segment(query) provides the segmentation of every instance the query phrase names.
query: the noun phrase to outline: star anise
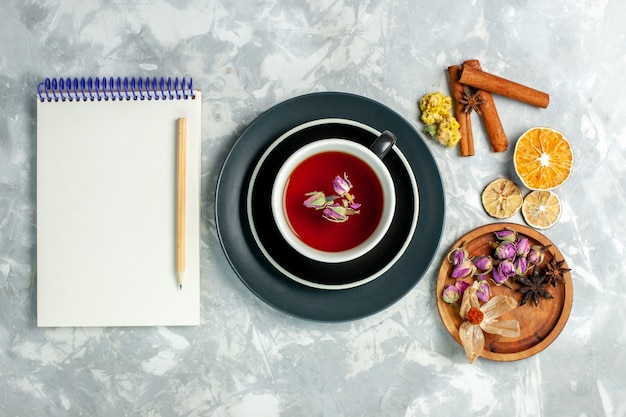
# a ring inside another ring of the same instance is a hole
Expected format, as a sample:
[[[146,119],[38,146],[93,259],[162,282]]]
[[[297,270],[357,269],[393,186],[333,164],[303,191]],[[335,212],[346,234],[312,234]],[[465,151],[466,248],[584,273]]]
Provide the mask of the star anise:
[[[545,274],[540,273],[538,269],[535,267],[529,277],[518,275],[516,277],[517,282],[521,284],[521,286],[517,291],[523,294],[520,306],[524,305],[532,296],[535,306],[538,306],[540,301],[540,297],[547,298],[553,298],[553,296],[544,288],[548,286],[547,278]]]
[[[485,103],[481,98],[479,90],[472,93],[471,89],[467,86],[463,86],[462,98],[458,102],[464,105],[463,113],[469,113],[473,110],[477,112],[480,116],[481,114],[480,105]]]
[[[570,271],[571,269],[562,267],[566,262],[563,260],[557,262],[555,257],[546,263],[544,273],[546,277],[546,281],[554,287],[556,287],[558,281],[564,283],[564,274]]]

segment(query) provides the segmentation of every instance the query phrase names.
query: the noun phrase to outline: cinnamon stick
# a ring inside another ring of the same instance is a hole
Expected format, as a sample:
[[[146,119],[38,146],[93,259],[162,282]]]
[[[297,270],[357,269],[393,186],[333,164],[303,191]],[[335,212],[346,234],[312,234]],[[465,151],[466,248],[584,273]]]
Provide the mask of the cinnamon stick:
[[[461,137],[459,143],[461,156],[470,156],[474,155],[474,151],[473,134],[471,124],[471,116],[470,112],[464,112],[464,106],[461,102],[463,95],[463,86],[459,83],[459,79],[462,68],[460,65],[454,65],[447,68],[452,95],[455,101],[454,112],[455,117],[459,124],[460,135]]]
[[[548,94],[526,86],[497,76],[483,71],[479,69],[470,66],[463,69],[460,79],[461,83],[467,85],[492,93],[500,95],[542,108],[546,108],[549,103],[549,96]]]
[[[502,125],[491,93],[481,89],[477,93],[479,100],[483,102],[480,105],[480,115],[484,125],[488,139],[489,139],[493,152],[500,152],[505,151],[508,147],[508,141]],[[481,65],[477,59],[464,61],[459,83],[464,84],[463,75],[468,69],[470,74],[474,70],[482,71]]]

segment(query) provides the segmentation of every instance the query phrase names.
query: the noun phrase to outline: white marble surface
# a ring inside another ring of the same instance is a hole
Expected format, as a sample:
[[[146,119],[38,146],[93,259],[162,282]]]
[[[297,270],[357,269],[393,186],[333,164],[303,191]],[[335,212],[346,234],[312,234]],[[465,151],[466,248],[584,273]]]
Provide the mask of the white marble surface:
[[[626,172],[626,75],[625,1],[617,0],[411,1],[290,0],[198,1],[5,1],[0,12],[0,413],[4,416],[397,416],[626,416],[626,307],[625,298]],[[250,293],[229,267],[218,240],[214,218],[214,191],[221,164],[238,135],[258,114],[285,99],[313,91],[344,91],[367,96],[388,105],[419,127],[416,100],[427,91],[448,91],[445,67],[472,58],[479,58],[485,70],[550,92],[552,102],[545,111],[496,96],[496,104],[511,142],[530,126],[545,125],[561,130],[572,142],[576,158],[573,176],[558,191],[565,207],[560,223],[544,233],[561,249],[574,272],[574,303],[568,323],[558,339],[542,353],[520,362],[498,363],[482,359],[468,366],[462,350],[441,325],[433,294],[436,269],[448,246],[465,232],[491,221],[480,206],[479,193],[487,182],[499,175],[512,175],[511,151],[493,155],[477,118],[474,131],[477,156],[465,158],[432,142],[428,143],[442,173],[448,203],[444,233],[436,258],[421,282],[400,301],[383,311],[358,321],[335,324],[307,322],[276,311]],[[110,328],[36,329],[35,89],[44,76],[193,76],[195,85],[203,90],[202,325],[192,328]]]

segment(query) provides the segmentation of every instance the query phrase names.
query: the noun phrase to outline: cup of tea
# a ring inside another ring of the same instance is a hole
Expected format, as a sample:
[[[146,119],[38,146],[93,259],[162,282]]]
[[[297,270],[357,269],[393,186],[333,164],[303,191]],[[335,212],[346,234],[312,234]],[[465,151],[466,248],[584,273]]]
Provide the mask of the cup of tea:
[[[281,235],[289,245],[302,255],[320,262],[333,263],[347,262],[362,256],[375,247],[385,235],[393,219],[396,205],[396,194],[393,180],[382,159],[392,148],[397,139],[390,131],[384,131],[369,148],[356,142],[339,138],[321,139],[305,145],[289,156],[277,173],[272,189],[271,206],[275,223]]]

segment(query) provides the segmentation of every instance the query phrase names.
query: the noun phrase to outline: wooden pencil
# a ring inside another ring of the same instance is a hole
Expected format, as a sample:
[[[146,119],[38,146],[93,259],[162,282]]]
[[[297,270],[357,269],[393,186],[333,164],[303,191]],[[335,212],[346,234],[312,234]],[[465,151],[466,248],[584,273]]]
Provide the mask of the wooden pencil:
[[[187,122],[186,118],[179,118],[177,121],[177,198],[176,221],[176,266],[178,277],[179,287],[182,291],[185,275],[185,242],[186,232],[185,228],[186,224],[186,162]]]

